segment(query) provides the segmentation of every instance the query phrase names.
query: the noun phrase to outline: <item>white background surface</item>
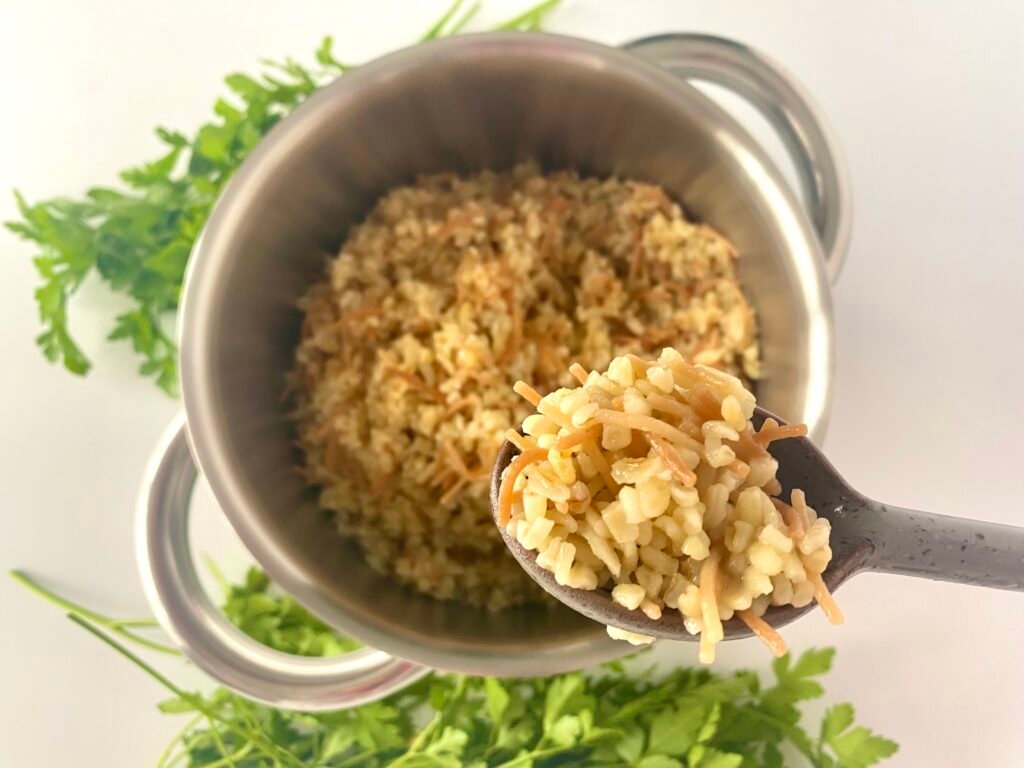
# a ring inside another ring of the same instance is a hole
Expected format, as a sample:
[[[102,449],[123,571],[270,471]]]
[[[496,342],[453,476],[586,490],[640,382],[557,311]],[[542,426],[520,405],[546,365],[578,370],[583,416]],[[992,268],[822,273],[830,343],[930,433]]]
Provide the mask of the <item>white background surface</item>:
[[[845,145],[855,185],[856,215],[852,252],[835,291],[840,369],[827,451],[858,489],[896,504],[1024,525],[1024,407],[1016,394],[1024,373],[1024,6],[1013,2],[668,2],[568,1],[549,27],[615,44],[643,34],[672,30],[709,31],[751,43],[785,64],[819,99]],[[226,72],[253,69],[259,56],[310,56],[323,34],[334,34],[342,57],[357,62],[409,41],[428,26],[444,2],[259,1],[144,3],[128,0],[0,2],[0,66],[5,106],[0,125],[0,219],[14,214],[6,188],[17,185],[30,199],[81,192],[87,185],[113,182],[115,171],[155,154],[151,128],[159,124],[190,130],[206,117]],[[117,614],[146,614],[132,550],[132,506],[150,447],[178,406],[134,374],[129,351],[102,343],[116,301],[94,285],[74,305],[74,328],[97,367],[82,381],[46,364],[31,341],[36,328],[30,248],[3,232],[0,246],[0,568],[24,567],[86,603]],[[1024,765],[1024,595],[871,575],[858,578],[839,593],[849,623],[836,630],[814,615],[785,632],[793,647],[835,644],[839,659],[826,687],[832,700],[853,700],[862,720],[902,743],[894,766]],[[0,766],[131,766],[152,765],[177,722],[154,711],[158,687],[66,621],[57,610],[32,598],[4,577],[0,586]],[[722,652],[725,663],[768,665],[758,648],[741,642]],[[493,0],[485,10],[490,18],[509,15],[526,4]],[[664,659],[692,661],[692,647],[661,649]]]

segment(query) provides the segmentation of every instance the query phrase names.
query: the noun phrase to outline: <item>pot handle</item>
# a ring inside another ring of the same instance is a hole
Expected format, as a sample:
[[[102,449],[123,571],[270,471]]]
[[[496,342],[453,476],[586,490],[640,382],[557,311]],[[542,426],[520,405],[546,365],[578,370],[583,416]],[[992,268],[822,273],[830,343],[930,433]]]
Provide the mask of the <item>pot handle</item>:
[[[780,137],[795,167],[805,202],[826,254],[826,271],[831,281],[835,282],[846,254],[851,234],[852,196],[848,172],[837,141],[821,111],[799,83],[779,65],[761,53],[734,41],[710,35],[675,33],[647,37],[625,44],[623,48],[666,69],[682,78],[709,82],[722,86],[742,97],[759,111]]]
[[[274,650],[245,635],[215,607],[199,582],[189,545],[188,526],[190,499],[197,472],[188,444],[183,413],[174,420],[161,439],[150,462],[138,500],[136,528],[137,560],[147,598],[161,626],[189,659],[225,687],[248,698],[281,708],[308,711],[321,711],[348,708],[384,697],[428,673],[428,668],[367,648],[332,658],[303,657]]]

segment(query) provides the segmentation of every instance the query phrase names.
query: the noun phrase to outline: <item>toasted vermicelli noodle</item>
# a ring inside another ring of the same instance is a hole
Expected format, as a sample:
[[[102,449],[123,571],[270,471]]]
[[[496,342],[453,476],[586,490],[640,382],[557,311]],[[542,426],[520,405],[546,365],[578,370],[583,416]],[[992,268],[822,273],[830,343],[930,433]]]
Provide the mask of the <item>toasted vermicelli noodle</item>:
[[[780,425],[773,419],[767,419],[760,430],[753,435],[754,441],[763,447],[773,441],[790,437],[801,437],[807,435],[807,430],[806,425],[801,424],[789,425]]]
[[[816,573],[809,573],[808,578],[814,587],[815,598],[830,622],[834,625],[838,625],[844,623],[844,615],[831,594],[821,575]]]
[[[516,457],[509,465],[506,476],[509,482],[503,484],[499,496],[499,524],[506,525],[511,517],[513,493],[515,481],[521,471],[532,462],[538,461],[547,455],[547,450],[540,448],[533,448],[527,450]]]
[[[513,391],[521,396],[536,408],[539,404],[542,396],[532,387],[528,384],[520,380],[513,385]]]
[[[806,527],[805,519],[803,511],[783,502],[779,499],[773,498],[772,503],[781,514],[786,525],[794,542],[799,542],[803,537]]]
[[[779,633],[759,616],[749,609],[736,611],[736,614],[773,653],[777,657],[785,654],[787,650],[785,642]]]
[[[586,383],[587,371],[578,362],[574,362],[569,368],[570,374],[579,381],[580,385]]]
[[[513,444],[521,452],[528,450],[530,446],[526,439],[515,430],[513,429],[508,429],[505,433],[505,439]]]
[[[785,641],[762,617],[770,605],[804,605],[814,598],[834,624],[843,618],[821,575],[831,558],[828,521],[817,516],[801,490],[792,490],[789,504],[774,496],[782,489],[775,476],[777,462],[765,448],[775,441],[807,434],[804,425],[783,425],[769,418],[756,432],[750,421],[756,400],[738,379],[717,370],[689,364],[674,349],[665,349],[654,362],[630,355],[614,358],[606,372],[588,372],[576,363],[572,372],[580,387],[559,389],[543,397],[521,382],[515,386],[538,410],[523,423],[524,436],[515,435],[520,452],[503,475],[497,520],[526,548],[538,551],[537,564],[553,572],[558,583],[576,588],[609,590],[613,602],[657,620],[669,609],[682,613],[686,630],[700,636],[699,659],[710,664],[724,635],[723,622],[736,617],[776,655],[786,653]],[[654,639],[611,626],[609,634],[636,644]]]
[[[664,439],[651,435],[647,435],[647,440],[659,455],[682,482],[685,486],[692,487],[696,482],[696,474],[684,462],[672,445]]]
[[[599,422],[618,425],[634,430],[676,441],[679,444],[692,449],[701,447],[697,441],[678,429],[660,420],[650,416],[623,413],[612,410],[598,410],[593,417]]]
[[[702,634],[710,644],[716,643],[723,638],[723,629],[718,608],[718,555],[710,554],[704,561],[700,570],[699,579],[699,588],[701,608],[701,616],[703,623]],[[708,663],[714,660],[714,649],[713,644],[708,655],[702,646],[701,662]]]

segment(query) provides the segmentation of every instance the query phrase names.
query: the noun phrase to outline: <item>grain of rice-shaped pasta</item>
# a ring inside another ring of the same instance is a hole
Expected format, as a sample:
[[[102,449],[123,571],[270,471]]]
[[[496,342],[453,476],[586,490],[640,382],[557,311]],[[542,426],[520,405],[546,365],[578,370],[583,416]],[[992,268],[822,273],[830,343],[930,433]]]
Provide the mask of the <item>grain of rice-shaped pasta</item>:
[[[722,622],[737,616],[779,656],[786,651],[783,639],[761,617],[770,605],[803,607],[816,599],[834,624],[843,618],[821,577],[831,558],[829,521],[816,515],[799,489],[792,492],[789,504],[779,499],[778,464],[765,448],[771,441],[806,434],[804,425],[781,425],[768,418],[757,432],[750,422],[756,400],[737,378],[712,368],[687,363],[675,349],[665,349],[653,364],[631,355],[613,359],[606,372],[588,372],[576,364],[570,370],[581,385],[557,390],[543,397],[522,381],[515,387],[538,411],[523,421],[524,437],[511,429],[507,435],[521,450],[506,470],[499,497],[498,521],[524,548],[537,552],[537,564],[553,573],[558,584],[586,590],[607,589],[616,603],[657,620],[668,610],[681,611],[687,631],[700,637],[700,661],[710,664],[723,634]],[[654,639],[608,626],[610,636],[640,644]]]

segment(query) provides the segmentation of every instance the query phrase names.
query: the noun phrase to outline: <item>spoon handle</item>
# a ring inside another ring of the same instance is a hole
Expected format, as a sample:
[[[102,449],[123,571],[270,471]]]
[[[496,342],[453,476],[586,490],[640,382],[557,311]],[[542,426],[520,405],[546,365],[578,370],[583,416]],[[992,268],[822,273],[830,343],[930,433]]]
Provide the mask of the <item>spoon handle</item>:
[[[871,570],[1008,590],[1024,591],[1024,528],[920,512],[872,502],[860,520],[875,548],[864,565]]]

